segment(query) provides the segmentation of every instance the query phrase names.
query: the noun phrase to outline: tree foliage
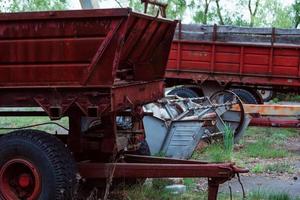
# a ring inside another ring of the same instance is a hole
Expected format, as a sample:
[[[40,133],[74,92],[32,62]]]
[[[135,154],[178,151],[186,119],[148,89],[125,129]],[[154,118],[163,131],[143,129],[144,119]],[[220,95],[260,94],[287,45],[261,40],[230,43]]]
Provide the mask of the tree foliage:
[[[194,22],[204,24],[236,25],[238,26],[265,27],[290,28],[294,27],[296,28],[300,26],[300,0],[294,0],[294,4],[288,4],[278,0],[230,0],[232,1],[224,0],[158,0],[168,4],[167,13],[168,18],[179,19],[189,23]],[[27,11],[58,10],[68,8],[67,2],[70,0],[0,0],[0,11],[10,12]],[[140,0],[130,0],[126,1],[120,0],[114,0],[123,4],[122,7],[132,7],[135,11],[144,12],[144,6]],[[157,13],[157,9],[150,5],[147,12],[154,15]]]
[[[277,0],[263,0],[257,14],[256,20],[255,21],[254,26],[258,27],[262,27],[262,26],[266,27],[287,28],[291,28],[293,27],[292,12],[292,7],[290,6],[284,6],[282,2]]]
[[[259,8],[261,1],[262,0],[256,0],[253,2],[252,0],[248,0],[248,7],[250,15],[250,21],[249,26],[252,27],[253,27],[256,19],[257,12]]]
[[[177,19],[182,19],[185,12],[187,8],[187,2],[184,0],[168,0],[167,16],[170,18]]]
[[[66,0],[50,0],[52,1],[44,0],[7,0],[1,3],[1,11],[9,12],[13,12],[32,11],[37,11],[56,10],[61,10],[66,8],[67,7],[67,3]]]
[[[294,4],[292,5],[293,11],[293,13],[294,17],[293,15],[294,21],[293,19],[294,25],[294,27],[297,28],[299,26],[300,22],[300,0],[295,0]]]
[[[140,12],[142,12],[144,9],[144,7],[140,0],[129,0],[129,7],[130,7],[134,10]]]
[[[217,13],[219,19],[219,23],[220,25],[224,25],[224,22],[222,14],[222,9],[220,5],[220,0],[215,0],[216,3]]]
[[[206,24],[209,22],[207,21],[211,21],[215,15],[214,12],[211,12],[210,7],[211,4],[213,0],[208,0],[198,1],[196,2],[193,0],[190,5],[190,7],[194,10],[195,10],[193,17],[193,19],[194,21],[199,23]]]
[[[285,28],[298,27],[300,23],[300,0],[295,0],[295,4],[291,5],[283,2],[279,0],[233,0],[229,3],[225,0],[192,0],[196,1],[193,6],[193,14],[194,12],[193,18],[194,22],[205,24],[233,25],[241,26],[262,27],[270,27]]]

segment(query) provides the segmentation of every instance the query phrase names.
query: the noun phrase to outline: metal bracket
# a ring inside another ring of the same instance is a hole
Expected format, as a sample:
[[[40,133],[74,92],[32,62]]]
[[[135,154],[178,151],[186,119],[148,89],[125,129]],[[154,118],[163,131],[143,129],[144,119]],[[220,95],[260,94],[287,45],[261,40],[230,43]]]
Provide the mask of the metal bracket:
[[[156,0],[141,0],[141,3],[144,3],[144,13],[147,13],[148,8],[148,4],[155,5],[153,6],[158,6],[159,9],[157,15],[158,17],[160,11],[161,17],[165,18],[167,17],[166,14],[166,9],[168,5],[168,4],[163,3],[159,2]]]

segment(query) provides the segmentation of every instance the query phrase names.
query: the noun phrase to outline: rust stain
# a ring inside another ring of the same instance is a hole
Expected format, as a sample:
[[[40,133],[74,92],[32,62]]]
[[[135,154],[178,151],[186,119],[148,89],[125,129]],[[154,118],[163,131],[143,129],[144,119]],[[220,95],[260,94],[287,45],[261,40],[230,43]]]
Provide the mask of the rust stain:
[[[296,116],[300,115],[300,105],[263,105],[247,104],[243,104],[243,105],[245,112],[245,113],[252,114],[256,113],[261,115],[264,116]],[[237,105],[234,105],[232,109],[233,110],[238,111],[238,109],[239,109]]]

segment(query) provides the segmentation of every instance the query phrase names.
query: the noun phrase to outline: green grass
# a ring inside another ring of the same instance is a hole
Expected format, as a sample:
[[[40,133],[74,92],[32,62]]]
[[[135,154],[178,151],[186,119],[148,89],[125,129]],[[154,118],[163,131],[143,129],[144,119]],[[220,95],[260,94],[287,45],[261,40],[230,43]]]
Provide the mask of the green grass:
[[[280,93],[276,95],[278,96],[272,100],[272,102],[276,103],[280,101],[287,101],[300,102],[300,95],[298,95],[291,93],[288,94],[284,93]]]
[[[295,169],[290,163],[286,162],[280,162],[278,163],[273,163],[267,164],[265,165],[261,163],[257,163],[254,167],[252,167],[250,171],[253,173],[258,174],[267,172],[270,173],[287,173],[291,174],[294,173]]]
[[[294,172],[294,168],[291,164],[286,162],[281,162],[283,163],[277,163],[267,164],[265,167],[265,171],[269,172],[284,173],[290,173],[290,174]]]
[[[184,178],[183,180],[183,184],[187,186],[189,188],[191,188],[195,186],[195,179],[191,178]]]
[[[188,187],[187,192],[180,194],[172,194],[162,188],[160,189],[155,188],[150,185],[141,186],[143,185],[139,185],[129,188],[125,188],[123,191],[123,196],[118,199],[137,200],[199,200],[207,200],[207,192],[195,191]],[[253,190],[246,194],[246,200],[300,200],[299,198],[293,198],[286,192],[266,191],[268,190],[257,189],[259,190]],[[230,195],[227,193],[218,193],[218,200],[230,200]],[[233,200],[239,200],[243,199],[241,194],[233,194]]]
[[[144,186],[139,185],[134,187],[124,189],[126,195],[119,199],[136,200],[199,200],[203,200],[207,199],[206,194],[207,193],[199,192],[193,192],[192,190],[188,190],[188,191],[182,194],[173,194],[167,191],[163,188],[162,189],[158,189],[149,185]]]
[[[223,144],[218,143],[214,143],[205,148],[203,151],[199,152],[194,152],[192,159],[201,160],[206,160],[210,162],[225,162],[232,158],[228,157],[228,154],[224,153],[224,149]]]
[[[248,157],[259,158],[266,158],[264,159],[273,158],[281,158],[289,156],[289,152],[287,150],[279,148],[274,147],[272,143],[266,140],[259,140],[261,141],[256,141],[252,143],[248,143],[245,147],[240,153],[241,153]]]
[[[270,127],[266,128],[262,127],[249,127],[246,131],[244,137],[246,139],[250,139],[248,138],[254,139],[258,139],[277,140],[281,141],[286,139],[289,138],[299,137],[300,136],[300,132],[298,129],[292,128],[276,128]]]
[[[300,136],[300,131],[296,129],[271,128],[265,128],[251,127],[247,129],[244,137],[240,143],[244,146],[241,150],[237,152],[237,157],[241,159],[252,158],[260,158],[264,159],[275,158],[282,158],[287,157],[291,155],[285,148],[284,144],[288,138],[295,138]]]
[[[271,128],[271,130],[269,132],[269,136],[273,142],[277,142],[278,144],[282,143],[289,138],[293,138],[298,137],[300,136],[300,131],[298,129],[286,128],[287,129],[279,128]]]
[[[211,144],[202,151],[200,152],[194,152],[193,156],[192,157],[193,159],[202,160],[206,160],[212,162],[230,162],[233,160],[233,156],[234,142],[233,132],[229,126],[225,125],[224,131],[223,142],[224,143],[219,142]]]
[[[293,198],[286,192],[285,192],[267,191],[259,189],[260,190],[255,190],[249,193],[248,198],[246,199],[253,200],[297,200],[297,198]]]
[[[256,173],[257,174],[265,172],[265,169],[263,165],[259,163],[255,165],[251,170],[252,173]]]
[[[247,158],[258,158],[265,159],[278,158],[282,158],[287,157],[291,155],[283,146],[284,143],[288,138],[297,137],[299,136],[299,130],[294,129],[260,128],[252,127],[247,130],[247,131],[243,140],[240,143],[244,146],[240,150],[233,152],[233,146],[232,139],[229,135],[227,138],[225,133],[224,138],[224,143],[215,143],[211,144],[203,150],[199,152],[194,152],[192,159],[207,160],[211,162],[219,162],[234,161],[238,163],[241,160],[247,160]]]
[[[49,118],[47,117],[0,117],[0,122],[1,120],[0,127],[1,128],[15,128],[33,125],[47,122],[51,122]],[[46,124],[48,125],[44,125],[31,128],[29,129],[37,129],[46,131],[46,132],[54,134],[55,133],[58,131],[59,133],[61,130],[61,128],[56,125]],[[68,128],[68,118],[64,118],[62,119],[57,121],[53,121],[60,124]],[[14,130],[8,130],[0,129],[0,134],[1,134],[13,131]]]
[[[224,146],[224,151],[223,151],[225,155],[225,159],[226,157],[228,161],[231,161],[232,160],[234,145],[234,135],[232,130],[229,125],[225,125],[224,132],[223,140]]]

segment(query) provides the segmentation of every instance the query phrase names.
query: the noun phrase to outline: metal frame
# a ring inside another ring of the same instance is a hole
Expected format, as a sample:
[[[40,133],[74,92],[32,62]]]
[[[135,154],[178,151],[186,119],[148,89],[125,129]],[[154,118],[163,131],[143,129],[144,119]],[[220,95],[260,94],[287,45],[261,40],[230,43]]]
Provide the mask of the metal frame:
[[[211,163],[194,161],[190,161],[174,159],[167,159],[155,157],[138,156],[130,155],[125,155],[125,160],[130,161],[136,161],[132,163],[78,163],[80,173],[85,177],[90,178],[107,178],[112,175],[115,178],[150,178],[173,177],[208,177],[208,200],[216,200],[218,193],[219,185],[233,178],[237,174],[242,173],[246,173],[249,171],[247,170],[236,167],[233,163]]]
[[[243,104],[244,110],[245,108],[245,113],[252,115],[252,118],[250,124],[252,126],[278,127],[287,128],[299,128],[300,126],[300,118],[299,120],[300,112],[300,106],[298,105],[277,105],[271,104],[261,105],[247,104]],[[235,107],[232,109],[236,109]]]

